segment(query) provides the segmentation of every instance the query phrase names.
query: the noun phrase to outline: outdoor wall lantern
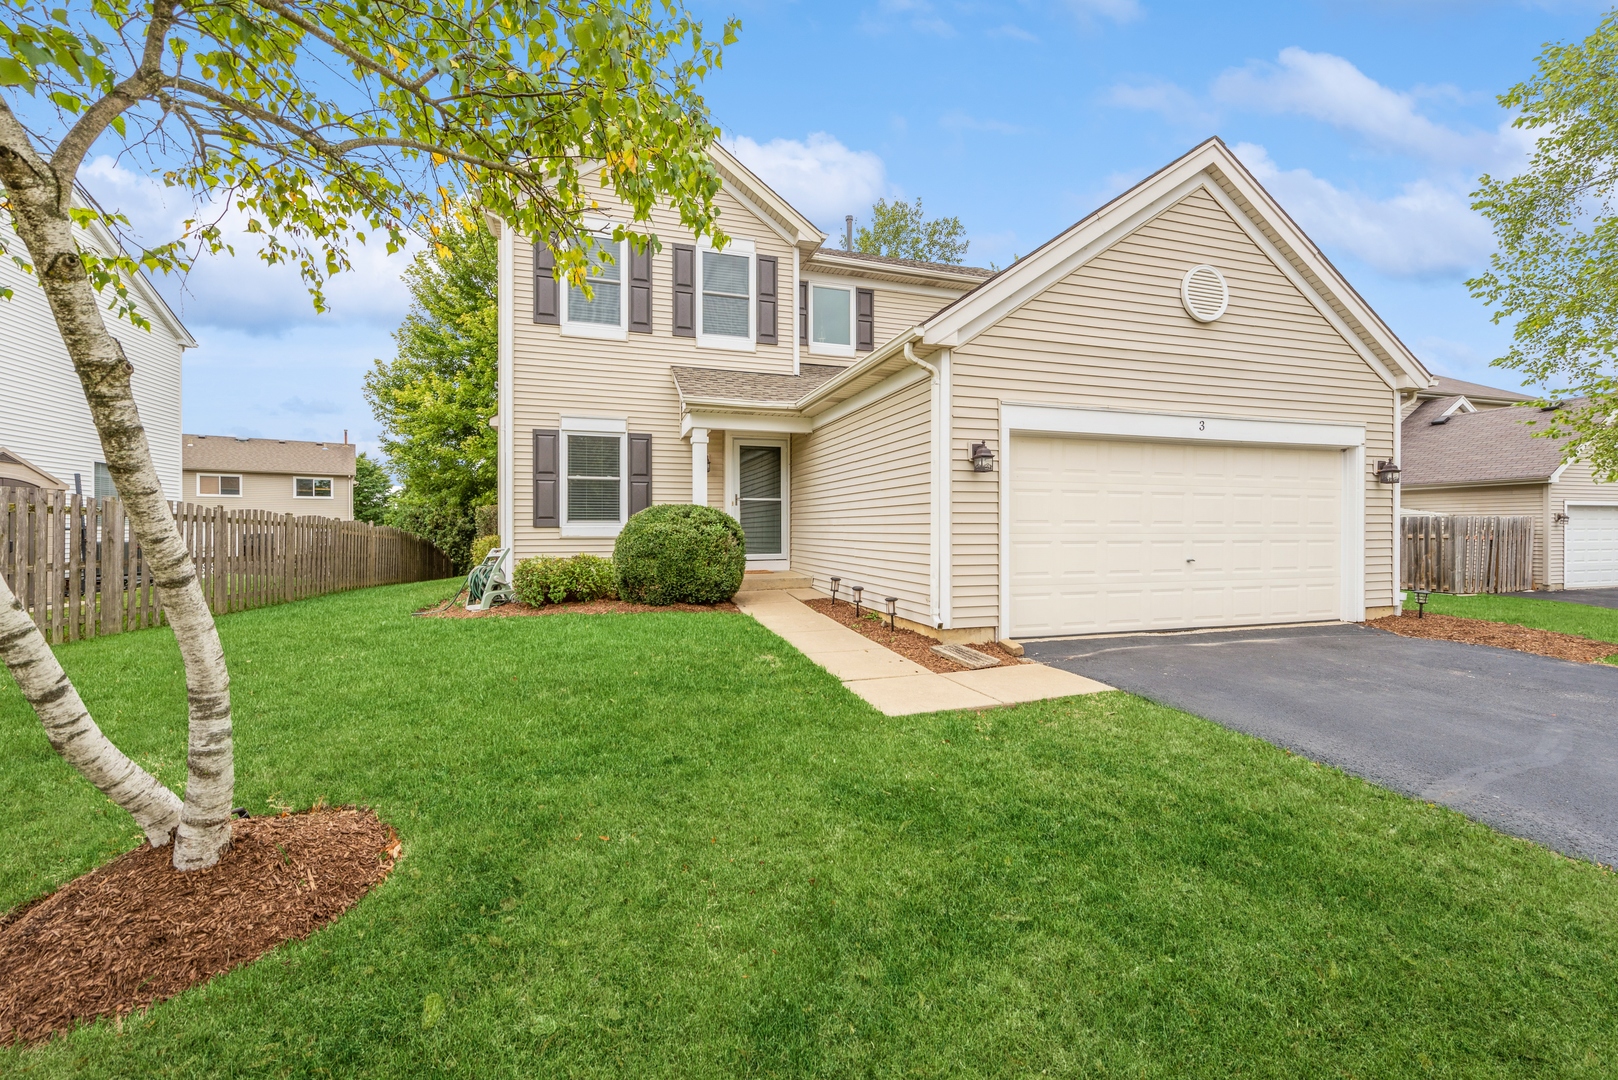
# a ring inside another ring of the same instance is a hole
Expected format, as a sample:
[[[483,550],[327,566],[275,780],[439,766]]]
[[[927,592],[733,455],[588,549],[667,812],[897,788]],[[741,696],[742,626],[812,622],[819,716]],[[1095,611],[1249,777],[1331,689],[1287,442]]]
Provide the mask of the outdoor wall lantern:
[[[994,468],[995,455],[985,442],[976,442],[971,447],[970,458],[973,470],[979,472],[992,472]]]
[[[1384,484],[1396,484],[1400,482],[1401,469],[1395,462],[1383,460],[1377,462],[1375,474],[1377,481]]]
[[[855,597],[856,617],[860,617],[861,613],[861,607],[863,586],[855,585],[850,587]]]
[[[835,604],[840,586],[841,578],[833,575],[830,579],[831,598],[834,604]]]
[[[1553,523],[1559,525],[1566,525],[1569,521],[1569,516],[1565,513],[1557,513],[1553,515]]]
[[[1418,619],[1424,618],[1424,606],[1428,602],[1430,595],[1430,590],[1418,589],[1414,591],[1414,597],[1418,605]]]
[[[890,596],[884,599],[888,609],[890,627],[890,631],[895,630],[896,606],[898,598]]]

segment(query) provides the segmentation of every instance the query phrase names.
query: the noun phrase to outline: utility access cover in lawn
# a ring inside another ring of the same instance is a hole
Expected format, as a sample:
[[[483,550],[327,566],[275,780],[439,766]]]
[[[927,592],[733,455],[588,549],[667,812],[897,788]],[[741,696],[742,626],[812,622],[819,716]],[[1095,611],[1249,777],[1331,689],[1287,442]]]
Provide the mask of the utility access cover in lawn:
[[[1618,668],[1443,641],[1413,640],[1355,625],[1198,634],[1148,635],[1028,643],[1027,656],[1194,713],[1402,792],[1452,807],[1506,832],[1609,865],[1618,862]]]

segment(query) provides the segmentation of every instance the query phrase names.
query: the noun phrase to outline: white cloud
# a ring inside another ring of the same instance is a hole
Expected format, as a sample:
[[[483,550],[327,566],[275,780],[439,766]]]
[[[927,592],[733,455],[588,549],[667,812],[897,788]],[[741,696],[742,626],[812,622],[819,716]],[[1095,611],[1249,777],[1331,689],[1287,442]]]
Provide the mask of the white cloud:
[[[1493,238],[1485,221],[1469,208],[1465,184],[1447,185],[1425,177],[1406,184],[1398,195],[1382,200],[1342,189],[1304,169],[1281,170],[1262,146],[1243,142],[1232,149],[1317,243],[1327,250],[1345,251],[1384,274],[1406,277],[1453,274],[1477,267],[1493,247]]]
[[[990,36],[1003,37],[1028,43],[1037,43],[1041,40],[1033,33],[1015,24],[1007,23],[989,31]]]
[[[1137,0],[1065,0],[1065,6],[1073,13],[1085,21],[1098,16],[1120,23],[1129,22],[1141,16],[1142,10]]]
[[[863,215],[876,200],[890,194],[883,158],[873,152],[852,150],[826,132],[815,132],[803,141],[779,138],[761,144],[743,135],[725,140],[726,147],[792,205],[819,224],[837,226],[829,231],[838,232],[844,214]]]
[[[960,110],[951,110],[940,117],[939,126],[958,136],[967,131],[1009,135],[1023,134],[1026,129],[1021,126],[998,120],[976,118]]]
[[[299,273],[291,265],[269,266],[257,257],[261,239],[246,232],[244,216],[233,208],[226,211],[220,223],[237,254],[201,255],[185,279],[158,277],[153,281],[188,325],[228,328],[253,334],[278,336],[295,326],[310,324],[326,326],[353,321],[395,325],[409,308],[409,297],[400,276],[411,257],[410,250],[389,256],[381,243],[351,244],[352,270],[330,279],[325,290],[329,311],[323,315],[315,311]],[[146,243],[166,242],[179,236],[183,221],[196,211],[184,194],[103,156],[90,161],[80,173],[85,185],[107,211],[122,211],[130,220],[133,233]]]
[[[955,27],[940,15],[929,0],[879,0],[876,10],[866,12],[861,18],[862,28],[868,32],[884,33],[896,22],[904,22],[912,29],[942,37],[953,37],[957,35]]]
[[[1207,129],[1217,124],[1218,116],[1205,102],[1174,83],[1162,80],[1148,80],[1143,82],[1116,84],[1107,91],[1106,100],[1109,104],[1132,109],[1157,113],[1173,122]]]
[[[1500,169],[1522,161],[1532,138],[1504,123],[1494,132],[1460,132],[1425,117],[1417,110],[1418,94],[1396,91],[1375,81],[1343,57],[1290,47],[1281,50],[1276,63],[1258,62],[1224,72],[1213,82],[1212,95],[1217,101],[1230,106],[1267,112],[1303,115],[1356,134],[1379,149],[1448,165]],[[1421,97],[1436,96],[1433,88],[1422,88]]]

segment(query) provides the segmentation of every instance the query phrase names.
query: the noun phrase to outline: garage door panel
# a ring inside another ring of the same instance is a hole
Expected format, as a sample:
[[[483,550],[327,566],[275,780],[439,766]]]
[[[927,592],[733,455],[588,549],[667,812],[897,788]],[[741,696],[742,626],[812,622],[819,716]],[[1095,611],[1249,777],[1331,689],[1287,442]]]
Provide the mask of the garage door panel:
[[[1568,520],[1564,530],[1564,583],[1567,588],[1618,586],[1618,506],[1588,506],[1568,505],[1566,509]]]
[[[1012,631],[1023,636],[1318,620],[1338,617],[1340,603],[1342,483],[1341,454],[1335,451],[1039,437],[1015,438],[1012,450]]]

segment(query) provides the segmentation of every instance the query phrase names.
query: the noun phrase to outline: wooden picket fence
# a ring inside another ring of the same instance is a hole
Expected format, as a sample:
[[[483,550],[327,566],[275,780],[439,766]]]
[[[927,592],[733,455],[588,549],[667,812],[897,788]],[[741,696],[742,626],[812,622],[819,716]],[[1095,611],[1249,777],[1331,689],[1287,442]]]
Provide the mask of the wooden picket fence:
[[[179,529],[197,567],[204,593],[214,614],[223,614],[345,590],[449,577],[453,571],[449,558],[428,541],[398,529],[320,517],[304,517],[172,503]],[[96,499],[34,489],[0,488],[0,572],[53,644],[160,625],[163,610],[139,544],[134,540],[120,499]]]
[[[1401,518],[1402,548],[1401,587],[1457,594],[1526,592],[1533,588],[1533,516],[1506,516],[1407,514]]]

